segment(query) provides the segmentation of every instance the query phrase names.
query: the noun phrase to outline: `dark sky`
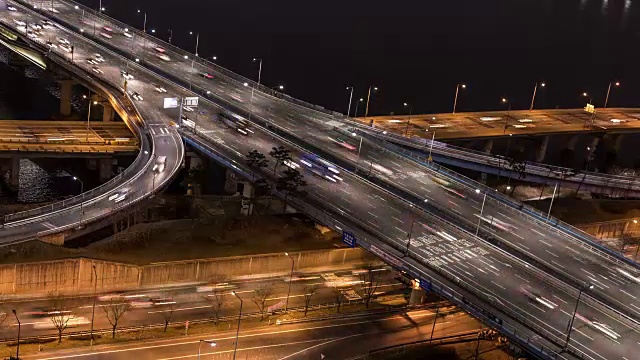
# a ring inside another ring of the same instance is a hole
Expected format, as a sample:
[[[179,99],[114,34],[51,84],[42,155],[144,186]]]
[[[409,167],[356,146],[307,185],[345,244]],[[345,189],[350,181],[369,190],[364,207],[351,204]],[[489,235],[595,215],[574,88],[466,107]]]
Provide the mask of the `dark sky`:
[[[345,113],[349,95],[344,86],[352,84],[357,88],[354,97],[364,97],[369,84],[380,86],[380,92],[372,99],[371,112],[377,114],[402,113],[404,101],[413,104],[414,112],[450,112],[456,83],[463,82],[470,86],[461,96],[458,110],[500,109],[499,97],[507,96],[515,108],[528,108],[535,81],[546,80],[547,86],[539,95],[537,105],[548,107],[584,107],[583,91],[592,92],[596,106],[602,105],[609,80],[619,80],[623,85],[612,94],[610,106],[640,106],[639,72],[640,1],[618,0],[407,0],[402,1],[360,0],[291,1],[237,0],[228,1],[104,0],[103,5],[111,16],[140,28],[143,16],[136,14],[137,7],[148,12],[147,29],[155,28],[158,36],[167,39],[169,27],[173,29],[173,43],[194,52],[195,40],[187,34],[189,30],[200,31],[200,56],[217,55],[221,65],[247,76],[257,79],[257,66],[250,61],[254,57],[264,58],[263,83],[272,86],[283,84],[288,94]],[[86,5],[97,8],[98,0],[83,1]]]

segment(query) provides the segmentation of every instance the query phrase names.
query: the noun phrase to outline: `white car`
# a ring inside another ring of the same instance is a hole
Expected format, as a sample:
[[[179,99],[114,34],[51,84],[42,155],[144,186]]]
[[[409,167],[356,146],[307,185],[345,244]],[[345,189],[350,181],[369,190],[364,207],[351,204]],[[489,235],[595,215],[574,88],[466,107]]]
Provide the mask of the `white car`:
[[[30,27],[37,30],[41,30],[43,29],[42,25],[38,24],[30,24],[29,27]]]
[[[46,44],[49,48],[53,48],[54,49],[58,47],[55,43],[49,41],[48,40]]]
[[[183,110],[187,111],[188,112],[192,112],[195,110],[191,107],[187,106],[183,106]]]
[[[57,40],[59,43],[69,45],[70,43],[67,39],[59,37],[58,36]]]
[[[164,87],[158,86],[156,86],[155,89],[157,92],[162,93],[166,93],[167,91]]]
[[[12,6],[7,6],[7,9],[10,11],[17,11],[17,8],[16,8]]]
[[[99,67],[95,66],[93,68],[92,66],[92,71],[97,74],[102,74],[104,73]]]
[[[92,58],[88,58],[90,59],[87,59],[87,63],[94,65],[98,65],[99,63],[99,62]]]
[[[143,98],[139,93],[134,91],[134,92],[131,93],[131,97],[134,98],[134,99],[139,101],[143,101]]]
[[[169,55],[168,57],[166,54],[160,53],[156,55],[158,56],[157,57],[161,59],[162,60],[166,61],[170,61]]]
[[[70,46],[67,44],[61,44],[60,47],[62,49],[66,51],[66,52],[70,52],[72,51],[71,46]]]
[[[123,70],[121,70],[121,74],[124,78],[128,80],[132,80],[134,79],[133,75],[129,74],[127,71]]]
[[[132,38],[133,36],[130,32],[126,31],[124,32],[123,33],[123,34],[125,37]]]
[[[18,20],[17,19],[13,19],[15,23],[19,26],[24,26],[27,24],[24,21]]]
[[[105,61],[103,57],[100,53],[95,53],[93,54],[95,59],[99,62],[103,62]]]
[[[125,200],[127,197],[129,189],[127,188],[123,189],[122,189],[109,196],[108,200],[110,201],[114,201],[115,204],[120,203],[120,202]]]
[[[37,40],[38,38],[37,34],[33,32],[29,32],[28,31],[27,36],[30,38],[34,40]]]
[[[47,8],[47,10],[57,14],[58,13],[60,12],[56,9],[54,8]]]
[[[53,23],[49,22],[51,21],[44,20],[42,23],[42,27],[46,29],[52,28],[53,27]]]

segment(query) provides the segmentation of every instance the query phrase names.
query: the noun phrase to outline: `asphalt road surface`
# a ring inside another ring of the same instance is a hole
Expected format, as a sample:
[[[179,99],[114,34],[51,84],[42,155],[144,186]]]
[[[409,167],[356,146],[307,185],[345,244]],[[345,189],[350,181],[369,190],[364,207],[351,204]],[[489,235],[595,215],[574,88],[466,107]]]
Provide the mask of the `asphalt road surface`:
[[[240,331],[237,353],[237,359],[323,359],[344,359],[366,354],[372,349],[428,338],[431,334],[434,313],[429,310],[419,310],[402,315],[384,316],[365,316],[354,318],[329,320],[287,325],[272,326]],[[192,337],[132,344],[79,351],[67,351],[23,357],[27,359],[53,360],[58,359],[128,359],[151,360],[197,359],[199,340],[215,341],[216,346],[212,347],[204,342],[201,347],[201,359],[232,359],[236,332],[232,330],[207,337]],[[439,320],[435,328],[434,337],[459,334],[479,327],[478,322],[463,314],[458,314]]]

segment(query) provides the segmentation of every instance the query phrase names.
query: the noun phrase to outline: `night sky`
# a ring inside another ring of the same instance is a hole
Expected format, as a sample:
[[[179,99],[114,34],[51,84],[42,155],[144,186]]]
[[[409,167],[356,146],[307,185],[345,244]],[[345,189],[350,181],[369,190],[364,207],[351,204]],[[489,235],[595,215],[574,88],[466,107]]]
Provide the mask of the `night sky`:
[[[458,110],[501,109],[500,97],[507,97],[515,109],[528,108],[535,81],[544,80],[548,85],[538,96],[537,107],[584,107],[583,91],[592,93],[596,106],[601,106],[610,80],[620,81],[622,86],[611,94],[610,106],[640,106],[640,77],[638,72],[640,35],[640,0],[534,0],[457,0],[389,1],[371,0],[279,1],[235,0],[231,1],[103,0],[108,15],[142,29],[143,17],[135,12],[138,8],[148,13],[147,30],[156,29],[156,35],[167,41],[169,28],[173,28],[173,43],[194,52],[195,37],[188,34],[189,30],[200,31],[200,56],[217,55],[219,64],[256,80],[258,67],[250,60],[256,56],[264,59],[262,83],[273,87],[282,84],[290,95],[345,113],[350,95],[345,87],[352,84],[357,88],[353,98],[366,96],[366,89],[371,83],[381,88],[372,100],[370,112],[374,114],[404,113],[403,102],[412,103],[415,112],[450,112],[456,83],[463,82],[469,86],[460,97]],[[99,0],[83,1],[85,5],[97,8]]]

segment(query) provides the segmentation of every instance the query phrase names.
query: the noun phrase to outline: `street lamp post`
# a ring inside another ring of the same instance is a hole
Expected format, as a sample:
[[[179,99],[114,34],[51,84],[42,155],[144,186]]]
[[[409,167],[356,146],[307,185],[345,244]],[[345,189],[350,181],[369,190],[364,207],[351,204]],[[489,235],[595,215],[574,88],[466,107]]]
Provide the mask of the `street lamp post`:
[[[482,221],[482,217],[486,199],[487,195],[487,192],[485,192],[484,195],[479,216],[479,221],[478,219],[477,227],[475,235],[476,237],[478,236],[480,223]],[[478,194],[481,192],[479,188],[474,191]]]
[[[429,150],[428,161],[432,161],[432,154],[433,144],[435,140],[435,130],[433,130],[433,133],[432,138],[430,144]]]
[[[21,323],[18,317],[15,309],[12,310],[12,311],[18,323],[18,333],[16,351],[16,359],[19,359],[19,353],[20,339],[21,327]]]
[[[352,99],[354,88],[353,86],[346,87],[347,90],[350,90],[349,105],[348,104],[347,118],[348,118],[350,114],[350,110],[352,102]]]
[[[290,278],[289,280],[288,291],[285,306],[285,311],[289,310],[288,309],[288,304],[290,295],[292,280],[293,272],[295,264],[295,262],[292,256],[287,252],[285,252],[285,255],[289,257],[291,259],[291,263]]]
[[[203,342],[206,343],[207,343],[212,347],[218,346],[217,345],[217,343],[211,340],[199,340],[198,352],[197,356],[198,360],[200,359],[201,351],[201,346]]]
[[[508,104],[508,110],[506,118],[505,116],[505,122],[503,135],[506,131],[508,127],[508,122],[510,114],[511,107],[511,103],[509,102],[507,98],[502,98],[501,101],[504,104]]]
[[[83,196],[84,192],[84,186],[83,181],[78,178],[74,176],[73,179],[74,180],[79,181],[81,185],[81,196]],[[84,215],[83,204],[83,199],[81,199],[80,208],[82,215]]]
[[[172,29],[168,29],[169,35],[168,41],[170,45],[171,44],[172,38]]]
[[[379,88],[375,87],[370,86],[368,90],[368,93],[366,105],[365,116],[364,115],[365,119],[368,115],[369,110],[369,106],[371,94],[372,89],[375,91],[379,90],[377,89]]]
[[[406,107],[408,106],[409,108],[409,115],[405,131],[405,136],[408,136],[408,132],[410,124],[412,112],[412,105],[409,104],[405,102],[405,103],[402,104]]]
[[[542,86],[540,87],[544,87],[546,86],[545,82],[536,82],[534,89],[531,103],[530,107],[530,111],[534,110],[533,109],[536,96],[537,92],[538,85]]]
[[[91,96],[91,92],[89,92],[89,96],[83,95],[84,100],[85,99],[88,98],[89,100],[88,108],[87,123],[86,140],[84,141],[88,142],[88,139],[90,131],[90,120],[92,103]]]
[[[94,292],[92,310],[91,326],[90,335],[90,346],[94,345],[93,344],[93,335],[94,327],[95,307],[96,303],[97,283],[97,272],[95,264],[91,267],[93,268],[94,280]]]
[[[580,288],[575,307],[572,317],[569,324],[568,332],[564,349],[565,351],[568,347],[569,341],[570,341],[570,337],[574,321],[576,315],[580,300],[581,296],[585,289],[593,289],[594,287],[595,286],[589,284],[584,286]]]
[[[147,14],[145,10],[144,13],[143,28],[143,32],[147,33],[146,32],[147,15]],[[137,13],[141,13],[141,9],[140,11],[138,8]]]
[[[258,78],[257,86],[260,86],[261,80],[262,62],[263,62],[262,58],[253,58],[253,62],[259,61]],[[251,99],[253,99],[254,94],[254,90],[256,86],[253,86],[252,89],[251,95]]]
[[[357,115],[359,104],[360,103],[364,101],[363,97],[362,99],[361,97],[357,103],[356,101],[356,106],[354,114],[354,117],[357,118]]]
[[[620,83],[616,81],[614,84],[614,82],[610,82],[608,88],[605,100],[604,107],[605,108],[607,107],[610,93],[612,86],[613,83],[616,87],[620,86]]]
[[[238,343],[240,327],[241,323],[242,312],[243,300],[239,297],[235,291],[230,292],[240,300],[240,308],[237,325],[236,338],[234,346],[233,360],[236,360],[236,356]]]
[[[465,90],[466,86],[467,85],[458,83],[456,87],[455,95],[454,100],[453,109],[452,113],[455,114],[457,105],[457,101],[460,87],[464,88]]]
[[[415,216],[413,216],[409,231],[407,235],[407,239],[406,250],[405,255],[408,256],[409,254],[410,243],[412,235],[412,232],[415,221]]]

